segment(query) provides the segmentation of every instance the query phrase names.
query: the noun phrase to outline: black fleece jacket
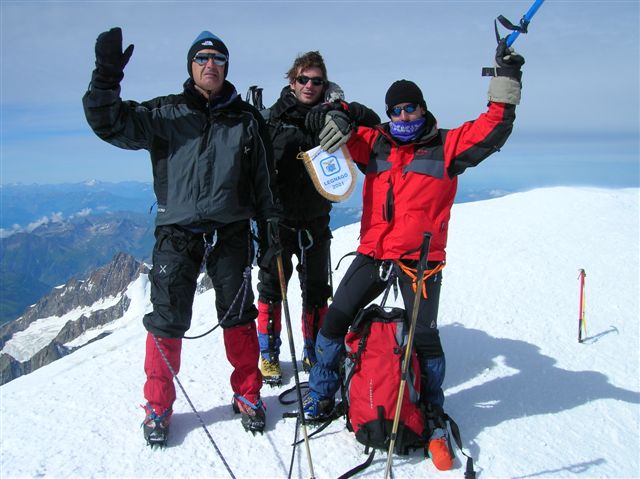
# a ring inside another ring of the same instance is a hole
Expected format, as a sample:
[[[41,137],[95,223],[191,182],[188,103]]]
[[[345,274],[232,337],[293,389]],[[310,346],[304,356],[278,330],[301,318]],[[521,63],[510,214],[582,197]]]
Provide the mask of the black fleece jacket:
[[[284,220],[300,223],[329,214],[332,206],[330,201],[319,194],[298,155],[319,145],[316,133],[305,128],[305,117],[312,107],[299,102],[291,91],[290,86],[282,88],[280,97],[272,107],[262,112],[267,122],[267,129],[273,148],[276,171],[276,190]],[[380,118],[376,113],[363,105],[354,102],[348,104],[350,116],[356,125],[372,127],[380,123]]]
[[[220,95],[207,101],[195,88],[193,79],[185,81],[183,93],[158,97],[143,103],[121,100],[119,87],[114,89],[99,89],[92,83],[83,98],[84,111],[89,125],[100,138],[109,143],[124,149],[147,149],[150,153],[153,169],[154,188],[158,202],[156,225],[196,225],[204,223],[226,224],[255,217],[266,219],[276,214],[272,183],[274,175],[272,152],[264,121],[258,111],[239,97],[233,85],[226,80]]]

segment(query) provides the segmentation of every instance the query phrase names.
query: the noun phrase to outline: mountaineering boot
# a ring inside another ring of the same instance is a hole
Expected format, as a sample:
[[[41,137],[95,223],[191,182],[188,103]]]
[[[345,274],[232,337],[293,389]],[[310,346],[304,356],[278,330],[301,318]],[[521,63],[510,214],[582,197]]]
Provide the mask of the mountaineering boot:
[[[259,349],[255,321],[249,323],[223,329],[224,342],[227,357],[234,370],[231,375],[230,382],[234,393],[233,406],[234,412],[242,414],[241,421],[245,430],[253,432],[263,432],[265,421],[264,405],[260,399],[260,390],[262,386],[262,375],[258,367]]]
[[[328,309],[326,305],[319,307],[314,307],[303,312],[301,324],[304,343],[302,365],[304,372],[309,373],[316,362],[315,346],[316,338]]]
[[[157,447],[160,448],[166,447],[167,443],[168,434],[172,413],[172,409],[167,409],[159,416],[148,402],[143,408],[146,412],[146,416],[141,426],[143,429],[143,435],[149,446],[153,448]]]
[[[335,405],[335,401],[333,397],[329,398],[325,397],[311,390],[304,395],[303,400],[303,409],[306,419],[310,421],[321,421],[329,416],[332,412]]]
[[[452,469],[454,460],[448,435],[447,430],[442,428],[436,428],[432,433],[426,447],[427,453],[435,467],[439,470],[444,471]]]
[[[267,302],[259,299],[258,304],[258,340],[260,348],[260,369],[264,383],[273,387],[282,385],[282,373],[279,361],[279,354],[281,342],[280,336],[281,328],[281,302]]]
[[[245,430],[254,434],[258,432],[262,434],[265,426],[265,407],[260,398],[255,402],[250,401],[244,397],[236,394],[233,399],[232,405],[233,409],[236,414],[241,414],[241,422]]]
[[[267,359],[263,356],[261,356],[260,361],[260,370],[262,374],[263,382],[268,385],[272,387],[282,386],[282,373],[279,361],[277,357],[273,360]]]
[[[144,386],[144,396],[147,402],[144,407],[146,415],[142,425],[145,439],[150,446],[162,446],[166,445],[169,423],[171,418],[172,406],[176,398],[175,386],[173,380],[173,373],[178,374],[180,366],[182,340],[178,338],[155,337],[149,332],[146,339],[146,349],[144,367],[146,378]]]
[[[316,347],[315,351],[317,360],[310,372],[309,381],[309,390],[303,399],[303,408],[306,418],[313,420],[320,420],[324,418],[333,410],[335,402],[334,396],[340,386],[339,369],[339,364],[344,354],[344,342],[343,338],[330,339],[326,337],[320,332],[317,336]]]

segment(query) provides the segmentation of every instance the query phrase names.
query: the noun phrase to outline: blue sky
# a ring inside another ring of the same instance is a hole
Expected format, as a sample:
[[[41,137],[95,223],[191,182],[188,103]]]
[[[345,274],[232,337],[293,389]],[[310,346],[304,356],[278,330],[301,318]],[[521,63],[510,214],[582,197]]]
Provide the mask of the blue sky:
[[[186,52],[196,35],[206,28],[221,37],[230,49],[230,80],[243,96],[250,84],[264,87],[264,103],[270,106],[285,83],[284,75],[297,53],[320,49],[328,66],[330,78],[342,85],[348,99],[365,103],[384,117],[383,97],[391,82],[405,77],[418,83],[441,127],[455,127],[485,110],[488,79],[480,76],[480,67],[492,65],[495,44],[492,21],[499,13],[517,23],[532,1],[433,1],[251,2],[1,1],[1,155],[0,184],[77,182],[89,179],[152,181],[147,153],[120,150],[99,140],[86,125],[81,104],[93,66],[96,35],[114,26],[122,27],[126,44],[135,43],[135,52],[126,70],[121,92],[125,99],[143,100],[180,90],[186,75]],[[463,177],[479,184],[523,187],[556,184],[594,184],[604,186],[638,186],[640,58],[639,47],[640,1],[577,1],[547,0],[530,25],[530,33],[519,38],[514,47],[525,56],[523,98],[518,110],[515,131],[502,152]]]

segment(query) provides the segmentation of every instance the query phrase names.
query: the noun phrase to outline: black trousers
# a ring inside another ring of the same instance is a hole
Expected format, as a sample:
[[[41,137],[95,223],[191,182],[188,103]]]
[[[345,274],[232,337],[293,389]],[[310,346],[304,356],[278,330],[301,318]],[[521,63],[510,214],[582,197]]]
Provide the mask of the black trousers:
[[[330,339],[344,338],[358,311],[370,303],[386,289],[388,281],[380,278],[380,268],[383,262],[361,254],[357,254],[339,285],[335,293],[321,329],[322,335]],[[421,358],[433,358],[443,356],[443,351],[437,326],[439,300],[442,278],[441,272],[429,277],[426,283],[427,296],[426,300],[421,294],[418,312],[414,341],[417,354]],[[411,317],[415,295],[410,278],[395,265],[393,267],[399,281],[399,287],[408,317]],[[429,263],[428,268],[434,268],[439,263]]]
[[[205,255],[206,246],[203,233],[195,233],[177,225],[157,226],[155,233],[156,240],[153,252],[153,267],[149,274],[153,311],[145,315],[143,322],[146,329],[156,336],[176,338],[182,337],[190,326],[192,315],[192,305],[202,262]],[[232,304],[243,284],[245,268],[251,264],[253,253],[249,220],[223,225],[215,230],[217,239],[206,260],[206,270],[212,281],[215,292],[218,321],[226,317],[220,327],[227,328],[253,321],[257,316],[257,310],[254,305],[254,297],[250,281],[231,309]],[[207,238],[211,239],[212,235],[208,233]]]
[[[279,230],[285,279],[288,284],[293,272],[292,258],[294,254],[298,259],[297,269],[304,303],[307,309],[317,308],[325,305],[332,292],[329,282],[329,259],[331,240],[331,232],[329,226],[329,216],[325,215],[306,222],[293,222],[283,219]],[[261,234],[262,242],[260,246],[258,293],[260,300],[264,302],[274,302],[281,301],[281,292],[276,261],[276,257],[265,255],[268,250],[268,245],[264,244],[265,234]],[[302,254],[301,247],[305,247],[304,258],[304,264],[302,264]],[[263,231],[264,224],[258,226]]]

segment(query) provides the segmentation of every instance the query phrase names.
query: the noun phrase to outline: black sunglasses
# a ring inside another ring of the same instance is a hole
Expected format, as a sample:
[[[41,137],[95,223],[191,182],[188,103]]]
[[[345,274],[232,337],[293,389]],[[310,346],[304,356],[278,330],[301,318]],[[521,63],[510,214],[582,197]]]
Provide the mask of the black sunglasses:
[[[410,114],[411,113],[415,112],[417,109],[418,105],[411,103],[408,104],[402,107],[398,106],[395,107],[390,109],[389,112],[392,116],[400,116],[403,110]]]
[[[297,83],[301,85],[305,85],[310,81],[311,81],[313,86],[320,86],[324,84],[325,80],[321,77],[320,77],[319,77],[297,76],[296,79]]]
[[[215,65],[221,66],[226,64],[228,60],[227,56],[223,54],[219,53],[199,53],[194,56],[193,61],[200,65],[206,65],[210,58]]]

